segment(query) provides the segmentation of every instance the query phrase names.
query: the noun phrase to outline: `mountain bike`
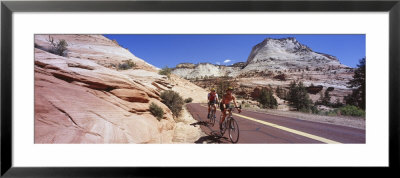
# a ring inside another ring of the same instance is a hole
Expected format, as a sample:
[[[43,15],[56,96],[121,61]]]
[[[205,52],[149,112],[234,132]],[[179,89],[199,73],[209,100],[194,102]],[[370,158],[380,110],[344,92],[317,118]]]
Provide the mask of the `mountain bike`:
[[[241,109],[241,105],[238,107],[234,107],[232,106],[228,108],[228,112],[229,112],[226,118],[222,124],[222,130],[220,130],[221,132],[222,137],[228,128],[229,136],[229,137],[232,143],[237,143],[239,139],[239,127],[237,122],[232,116],[232,110],[233,108],[237,108]],[[221,113],[220,119],[222,119],[222,115]]]
[[[214,126],[216,117],[216,108],[215,108],[212,106],[210,106],[211,108],[209,121],[210,121],[211,126]]]

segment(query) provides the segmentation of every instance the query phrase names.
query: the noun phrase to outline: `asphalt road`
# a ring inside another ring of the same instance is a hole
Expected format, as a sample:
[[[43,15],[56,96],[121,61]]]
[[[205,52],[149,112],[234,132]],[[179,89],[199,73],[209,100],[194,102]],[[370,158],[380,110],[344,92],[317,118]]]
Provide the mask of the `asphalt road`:
[[[263,113],[243,110],[239,115],[236,109],[232,117],[238,122],[240,134],[238,143],[270,143],[274,144],[295,143],[305,144],[303,143],[317,143],[342,144],[346,143],[359,144],[365,143],[365,130],[354,128],[329,124],[307,121],[298,119],[279,116]],[[230,143],[227,132],[223,135],[220,133],[218,124],[221,112],[217,109],[215,125],[211,126],[208,121],[207,116],[207,108],[205,104],[191,103],[187,105],[188,110],[198,122],[191,125],[200,127],[208,135],[201,138],[195,142],[197,143]]]

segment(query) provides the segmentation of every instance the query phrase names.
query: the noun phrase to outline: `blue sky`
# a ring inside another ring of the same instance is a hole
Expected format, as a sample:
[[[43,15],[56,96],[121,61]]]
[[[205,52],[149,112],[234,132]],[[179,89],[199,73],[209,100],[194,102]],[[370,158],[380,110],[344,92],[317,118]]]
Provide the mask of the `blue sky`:
[[[295,37],[301,43],[310,47],[313,51],[327,54],[335,56],[339,59],[341,63],[351,67],[356,67],[360,58],[365,58],[365,35],[235,35],[156,35],[143,34],[135,35],[124,34],[113,35],[109,34],[104,36],[110,39],[115,39],[122,46],[129,49],[134,55],[157,67],[161,68],[166,66],[171,67],[175,67],[178,63],[188,62],[192,63],[207,62],[215,64],[222,64],[229,65],[238,62],[246,62],[253,46],[261,42],[266,38],[278,38]]]

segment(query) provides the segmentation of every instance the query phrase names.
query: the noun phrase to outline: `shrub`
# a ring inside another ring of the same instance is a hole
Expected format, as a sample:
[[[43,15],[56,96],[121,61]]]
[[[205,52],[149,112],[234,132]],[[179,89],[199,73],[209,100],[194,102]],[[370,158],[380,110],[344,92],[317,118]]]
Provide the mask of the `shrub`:
[[[159,106],[152,102],[149,107],[151,114],[156,117],[159,121],[162,119],[164,113],[163,109]]]
[[[65,39],[60,39],[60,40],[56,42],[55,43],[54,38],[53,38],[49,36],[48,43],[49,41],[51,46],[50,49],[49,48],[48,52],[61,56],[67,56],[67,48],[68,44]]]
[[[178,93],[171,90],[167,90],[167,91],[162,92],[160,96],[162,100],[162,101],[172,112],[175,117],[177,117],[179,116],[181,111],[183,107],[184,101],[183,99]]]
[[[194,100],[190,97],[188,98],[187,98],[183,101],[186,103],[190,103]]]
[[[329,116],[335,116],[339,115],[338,112],[339,114],[339,110],[337,109],[336,109],[326,112],[326,115]]]
[[[166,75],[169,79],[172,72],[172,68],[168,68],[168,66],[165,67],[159,71],[160,76],[161,75]]]
[[[273,109],[278,107],[277,106],[278,104],[276,99],[274,98],[273,93],[270,89],[262,88],[260,95],[258,99],[258,101],[264,109],[265,108],[269,108]]]
[[[339,100],[341,99],[337,98],[335,103],[332,103],[332,107],[337,108],[343,107],[345,105]]]
[[[300,112],[306,113],[310,113],[310,110],[312,113],[312,110],[308,108],[302,108],[297,110]]]
[[[133,68],[137,66],[135,62],[132,61],[132,59],[128,59],[130,60],[125,60],[124,63],[120,64],[122,63],[118,64],[118,69],[121,70],[125,70]]]
[[[322,112],[319,110],[318,109],[315,105],[311,107],[311,113],[314,114],[319,114]]]
[[[340,110],[341,115],[354,116],[365,116],[365,111],[360,108],[357,107],[352,105],[346,105],[346,106],[339,108],[339,112]]]
[[[273,77],[273,78],[281,81],[286,81],[286,75],[285,74],[281,74],[279,75]]]

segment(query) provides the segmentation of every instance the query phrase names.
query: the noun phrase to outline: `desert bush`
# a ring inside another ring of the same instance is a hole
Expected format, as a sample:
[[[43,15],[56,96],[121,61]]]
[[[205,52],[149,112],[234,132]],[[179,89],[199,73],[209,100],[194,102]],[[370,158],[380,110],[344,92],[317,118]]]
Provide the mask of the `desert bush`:
[[[138,65],[134,62],[133,61],[132,59],[128,59],[130,60],[126,60],[122,63],[118,64],[118,69],[121,70],[125,70],[133,68],[137,66]]]
[[[166,75],[169,79],[172,72],[172,68],[170,68],[167,66],[165,67],[159,71],[160,76],[161,75]]]
[[[151,114],[156,117],[159,121],[162,119],[164,113],[163,109],[159,106],[152,102],[149,107]]]
[[[175,117],[177,117],[179,116],[184,104],[184,100],[183,99],[178,93],[171,90],[167,90],[167,91],[162,92],[160,96],[162,100],[162,101],[172,112]]]
[[[346,105],[346,106],[339,108],[339,111],[341,115],[354,116],[365,116],[365,111],[358,107],[351,105]]]
[[[49,39],[46,41],[50,42],[50,49],[46,50],[49,52],[60,56],[67,56],[67,48],[68,44],[65,39],[61,39],[56,42],[53,40],[55,39],[50,36],[49,35]]]
[[[315,105],[311,107],[311,113],[314,114],[320,114],[321,112]]]
[[[332,110],[319,110],[316,105],[315,105],[311,107],[311,113],[314,114],[320,115],[331,116],[336,116],[340,115],[341,112],[340,109],[337,108]]]
[[[190,103],[194,100],[190,97],[188,98],[187,98],[183,101],[186,103]]]

